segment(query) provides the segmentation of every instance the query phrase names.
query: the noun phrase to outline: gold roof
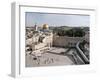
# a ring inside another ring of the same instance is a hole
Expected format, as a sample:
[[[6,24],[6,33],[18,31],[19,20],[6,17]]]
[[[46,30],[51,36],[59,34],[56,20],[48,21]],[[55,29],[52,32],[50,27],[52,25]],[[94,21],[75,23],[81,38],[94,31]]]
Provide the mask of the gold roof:
[[[44,29],[48,29],[49,25],[48,27],[48,24],[43,24],[42,28]]]

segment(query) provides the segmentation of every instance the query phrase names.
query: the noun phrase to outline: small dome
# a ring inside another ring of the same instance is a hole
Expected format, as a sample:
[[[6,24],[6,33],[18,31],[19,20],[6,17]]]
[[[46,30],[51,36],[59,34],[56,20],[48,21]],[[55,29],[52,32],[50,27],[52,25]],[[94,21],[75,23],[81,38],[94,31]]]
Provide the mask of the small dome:
[[[43,29],[48,29],[49,25],[48,27],[48,24],[43,24],[43,28],[42,26]]]

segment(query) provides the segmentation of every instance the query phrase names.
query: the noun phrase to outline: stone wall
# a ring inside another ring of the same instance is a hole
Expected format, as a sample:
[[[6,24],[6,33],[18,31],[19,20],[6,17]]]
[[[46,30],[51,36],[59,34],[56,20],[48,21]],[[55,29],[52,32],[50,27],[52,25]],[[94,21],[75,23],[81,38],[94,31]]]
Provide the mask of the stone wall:
[[[74,37],[62,36],[58,36],[54,35],[53,38],[53,46],[60,47],[74,47],[75,46],[77,42],[84,40],[84,37]]]

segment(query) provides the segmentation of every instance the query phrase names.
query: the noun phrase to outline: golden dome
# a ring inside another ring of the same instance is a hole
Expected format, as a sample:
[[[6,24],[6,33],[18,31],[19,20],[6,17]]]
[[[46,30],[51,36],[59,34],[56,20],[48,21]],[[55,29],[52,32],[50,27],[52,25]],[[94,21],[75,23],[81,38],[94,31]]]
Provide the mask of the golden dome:
[[[43,28],[42,26],[43,29],[48,29],[49,25],[48,27],[48,24],[43,24]]]

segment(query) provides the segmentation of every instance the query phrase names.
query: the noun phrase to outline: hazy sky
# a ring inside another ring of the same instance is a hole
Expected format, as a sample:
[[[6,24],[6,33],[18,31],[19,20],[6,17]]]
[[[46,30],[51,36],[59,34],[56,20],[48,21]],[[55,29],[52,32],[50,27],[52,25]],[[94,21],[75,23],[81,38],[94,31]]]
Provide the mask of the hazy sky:
[[[73,15],[65,14],[67,15],[61,14],[53,14],[41,13],[27,12],[26,11],[25,19],[26,23],[25,21],[27,27],[28,26],[34,26],[35,23],[37,23],[37,25],[42,26],[44,24],[48,24],[50,26],[89,26],[90,22],[89,23],[90,19],[90,16],[82,15]]]

